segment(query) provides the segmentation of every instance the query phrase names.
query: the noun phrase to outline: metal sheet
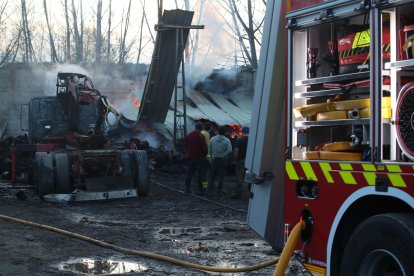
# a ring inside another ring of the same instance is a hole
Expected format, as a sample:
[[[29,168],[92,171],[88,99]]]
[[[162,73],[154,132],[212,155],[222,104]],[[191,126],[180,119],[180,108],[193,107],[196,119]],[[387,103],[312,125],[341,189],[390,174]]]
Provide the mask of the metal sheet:
[[[124,198],[137,197],[138,195],[137,190],[135,189],[127,189],[125,190],[119,190],[103,192],[89,192],[81,190],[79,190],[75,193],[74,200],[77,201],[85,201],[104,200],[115,199]]]
[[[223,110],[230,117],[236,120],[238,124],[245,125],[251,124],[250,123],[251,115],[251,111],[243,109],[235,105],[228,100],[225,96],[221,95],[211,95],[211,97],[215,104],[219,106],[221,110]]]
[[[214,98],[214,102],[218,101],[216,97],[222,102],[219,107],[217,106],[209,100],[200,92],[192,93],[192,92],[187,95],[188,101],[198,105],[194,108],[191,104],[187,104],[187,118],[191,120],[191,121],[206,120],[212,121],[220,125],[235,124],[240,124],[244,126],[249,126],[251,121],[251,117],[252,97],[247,95],[239,94],[233,94],[229,96],[224,96],[213,94],[210,96]],[[172,102],[165,121],[166,128],[172,130],[174,117],[172,107],[173,109],[173,102]],[[181,107],[177,110],[182,111]]]
[[[210,101],[205,97],[204,97],[202,93],[198,91],[192,91],[190,96],[188,97],[196,104],[196,108],[205,115],[205,118],[209,118],[210,120],[215,122],[219,124],[219,125],[232,124],[236,124],[239,122],[238,121],[225,112],[223,110],[216,106]]]
[[[175,54],[177,45],[176,35],[178,30],[172,27],[164,28],[160,27],[156,39],[152,60],[144,90],[143,98],[139,112],[139,116],[138,120],[148,123],[164,123],[168,111],[179,69],[179,63],[177,62]],[[162,19],[163,25],[178,26],[191,26],[191,24],[194,12],[181,10],[164,10]],[[189,29],[186,27],[183,31],[183,41],[185,46],[188,37]]]

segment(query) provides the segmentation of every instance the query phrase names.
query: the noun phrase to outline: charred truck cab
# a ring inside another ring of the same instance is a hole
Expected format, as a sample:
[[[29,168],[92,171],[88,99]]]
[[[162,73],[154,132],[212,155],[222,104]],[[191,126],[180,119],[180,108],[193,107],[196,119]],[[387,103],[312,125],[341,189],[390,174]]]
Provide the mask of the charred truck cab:
[[[291,1],[268,2],[260,60],[256,81],[251,130],[246,161],[246,181],[252,183],[248,220],[249,225],[277,249],[281,248],[292,227],[300,220],[306,220],[306,231],[302,233],[302,241],[297,250],[307,269],[315,275],[414,275],[414,110],[414,1],[353,1],[347,0],[317,1]]]
[[[102,95],[94,86],[90,78],[82,74],[74,73],[57,73],[56,96],[32,98],[29,103],[29,122],[28,131],[29,145],[16,145],[16,151],[30,151],[34,153],[33,172],[35,189],[40,196],[66,194],[66,197],[57,199],[82,201],[130,197],[147,194],[150,188],[148,159],[145,151],[127,149],[125,145],[118,147],[111,145],[105,134],[104,126],[113,126],[114,122],[108,121],[108,114],[113,113],[115,118],[119,118],[120,114],[111,104],[106,96]]]

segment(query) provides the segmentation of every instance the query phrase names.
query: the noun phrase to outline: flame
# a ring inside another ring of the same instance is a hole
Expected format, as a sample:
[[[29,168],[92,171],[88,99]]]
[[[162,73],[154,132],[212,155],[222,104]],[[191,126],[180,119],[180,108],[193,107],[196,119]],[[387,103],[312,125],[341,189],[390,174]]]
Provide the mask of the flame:
[[[235,124],[230,124],[229,126],[229,130],[231,138],[233,139],[237,137],[241,137],[242,136],[242,132],[241,129],[242,129],[241,125]]]
[[[138,109],[140,108],[140,102],[136,96],[134,95],[132,95],[133,103],[135,108]]]

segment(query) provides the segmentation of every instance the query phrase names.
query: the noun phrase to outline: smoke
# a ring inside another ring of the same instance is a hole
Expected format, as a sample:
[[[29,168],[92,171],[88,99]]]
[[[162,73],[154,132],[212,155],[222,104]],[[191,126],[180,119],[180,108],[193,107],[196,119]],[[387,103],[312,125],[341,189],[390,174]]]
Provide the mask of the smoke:
[[[235,51],[235,46],[234,39],[231,34],[232,31],[228,28],[224,18],[223,19],[224,13],[222,9],[217,9],[216,5],[209,2],[207,2],[204,7],[203,15],[201,21],[205,28],[199,31],[200,42],[199,43],[199,49],[197,50],[196,63],[199,67],[208,68],[217,68],[233,66],[233,60],[232,56]],[[227,62],[230,56],[231,62]],[[221,15],[220,10],[223,12]]]
[[[50,64],[52,65],[46,64],[29,64],[29,69],[32,73],[34,77],[32,78],[35,80],[42,80],[42,84],[41,91],[34,91],[33,95],[40,93],[45,96],[52,96],[56,95],[56,86],[57,74],[60,72],[70,72],[83,74],[87,76],[91,74],[84,68],[78,65],[72,64]]]
[[[30,69],[34,75],[34,79],[43,80],[43,85],[37,88],[37,94],[41,93],[44,96],[52,96],[56,95],[56,81],[58,72],[70,72],[83,74],[91,78],[96,89],[101,92],[102,95],[107,96],[112,104],[123,114],[129,119],[136,120],[138,110],[134,104],[134,96],[140,101],[142,97],[143,87],[145,80],[140,78],[136,81],[127,79],[123,79],[119,76],[126,75],[130,75],[131,71],[112,65],[111,75],[109,76],[104,73],[108,68],[95,69],[97,68],[88,69],[79,65],[71,64],[55,64],[47,66],[40,64],[38,65],[31,65]],[[115,123],[115,119],[110,117],[110,123]]]
[[[252,89],[252,83],[246,81],[249,75],[249,71],[230,69],[222,69],[218,70],[213,70],[208,76],[203,79],[196,82],[192,88],[199,91],[214,93],[219,94],[228,94],[237,89],[238,91],[242,90],[246,90]]]

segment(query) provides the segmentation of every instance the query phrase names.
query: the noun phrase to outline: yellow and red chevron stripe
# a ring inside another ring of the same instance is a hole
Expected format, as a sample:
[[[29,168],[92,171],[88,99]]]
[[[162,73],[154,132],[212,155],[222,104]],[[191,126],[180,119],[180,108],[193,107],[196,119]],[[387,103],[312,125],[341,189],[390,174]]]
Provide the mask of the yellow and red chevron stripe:
[[[384,164],[337,163],[323,162],[295,161],[288,160],[286,163],[286,171],[287,175],[290,180],[311,180],[320,182],[353,185],[363,185],[368,186],[375,185],[376,177],[387,178],[391,186],[401,188],[407,187],[407,183],[414,183],[414,166],[406,165]]]
[[[326,269],[324,268],[309,264],[304,264],[305,268],[310,272],[313,274],[311,275],[318,275],[325,276],[326,274]]]

